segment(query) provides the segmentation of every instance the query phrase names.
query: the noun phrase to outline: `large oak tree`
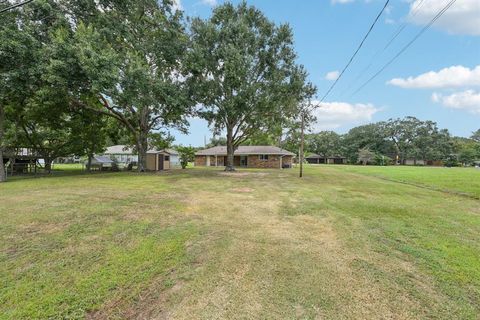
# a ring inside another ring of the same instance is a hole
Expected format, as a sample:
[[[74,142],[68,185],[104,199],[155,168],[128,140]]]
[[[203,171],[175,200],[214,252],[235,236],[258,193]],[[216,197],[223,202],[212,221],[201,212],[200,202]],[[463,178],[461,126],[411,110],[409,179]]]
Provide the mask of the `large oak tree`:
[[[234,170],[233,161],[235,149],[247,139],[262,132],[268,132],[298,116],[301,101],[315,92],[315,88],[306,81],[306,73],[301,66],[296,64],[296,54],[293,47],[292,31],[288,25],[276,25],[265,17],[262,12],[244,2],[237,6],[227,3],[216,7],[210,19],[204,20],[199,18],[193,19],[191,28],[193,46],[190,56],[192,76],[190,80],[191,87],[195,89],[196,98],[202,105],[199,115],[208,121],[215,134],[225,133],[227,142],[227,161],[226,170]]]
[[[133,140],[139,155],[139,171],[145,170],[149,134],[155,130],[171,127],[186,131],[186,118],[193,104],[186,83],[186,66],[183,58],[187,50],[189,41],[183,23],[182,13],[174,9],[172,1],[160,0],[118,1],[100,1],[94,6],[86,6],[94,12],[89,16],[85,16],[78,1],[76,12],[78,26],[76,34],[76,50],[79,64],[89,80],[86,84],[87,96],[95,95],[101,105],[96,111],[114,118],[127,129]],[[79,95],[73,104],[79,107],[95,109],[84,103],[83,95]]]

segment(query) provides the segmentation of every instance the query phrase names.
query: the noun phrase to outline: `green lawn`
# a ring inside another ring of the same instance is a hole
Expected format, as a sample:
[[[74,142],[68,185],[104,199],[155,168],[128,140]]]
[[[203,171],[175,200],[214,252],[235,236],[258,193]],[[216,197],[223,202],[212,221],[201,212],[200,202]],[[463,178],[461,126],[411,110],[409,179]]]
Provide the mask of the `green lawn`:
[[[466,168],[426,167],[404,166],[390,166],[386,167],[376,166],[336,166],[336,168],[343,171],[375,176],[399,182],[403,182],[432,188],[445,191],[463,193],[480,199],[480,169],[476,168]]]
[[[242,170],[228,175],[216,168],[177,170],[156,174],[118,173],[62,174],[49,177],[13,180],[0,186],[0,319],[239,319],[426,319],[477,319],[480,312],[480,201],[474,198],[388,180],[395,179],[479,195],[480,191],[476,170],[424,168],[372,168],[337,166],[306,166],[304,179],[297,179],[298,170]],[[379,179],[373,169],[383,170]]]

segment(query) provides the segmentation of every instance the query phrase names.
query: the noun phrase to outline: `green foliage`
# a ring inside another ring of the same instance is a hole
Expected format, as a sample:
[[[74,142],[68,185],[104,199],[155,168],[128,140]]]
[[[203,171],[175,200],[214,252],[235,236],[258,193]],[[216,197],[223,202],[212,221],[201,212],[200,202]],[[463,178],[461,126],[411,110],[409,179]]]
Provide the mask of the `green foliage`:
[[[225,137],[220,137],[222,136],[216,137],[215,136],[211,138],[209,142],[206,146],[208,148],[214,147],[217,146],[226,146],[227,142]]]
[[[380,154],[391,154],[393,147],[386,139],[384,131],[384,123],[382,122],[359,126],[351,129],[348,133],[344,135],[342,140],[345,154],[350,163],[358,163],[358,150],[366,148]]]
[[[153,132],[155,133],[150,133],[148,137],[148,144],[150,149],[162,150],[163,149],[170,148],[175,139],[174,137],[167,132]]]
[[[306,145],[306,149],[310,152],[318,154],[326,157],[342,155],[343,153],[343,149],[342,136],[332,131],[322,131],[318,133],[306,135],[305,140]]]
[[[194,18],[191,25],[193,49],[190,55],[193,77],[189,79],[198,101],[204,106],[198,113],[202,117],[208,121],[215,134],[226,131],[228,159],[227,170],[233,167],[233,153],[236,147],[248,139],[263,132],[270,132],[283,126],[289,120],[297,118],[301,102],[314,94],[315,88],[306,82],[306,71],[295,63],[296,55],[293,48],[293,38],[291,30],[287,25],[276,25],[265,17],[262,12],[244,2],[236,6],[228,2],[214,8],[211,18],[205,20]]]
[[[458,158],[458,156],[454,154],[451,154],[446,157],[445,157],[443,161],[445,166],[448,167],[458,167],[460,164]]]
[[[379,154],[375,154],[374,161],[373,161],[375,165],[381,166],[385,166],[393,164],[393,159],[387,156]]]
[[[186,132],[187,123],[186,118],[194,103],[190,97],[189,88],[185,80],[189,70],[184,58],[189,43],[181,11],[173,10],[172,1],[139,0],[141,1],[100,3],[89,8],[91,16],[79,24],[75,37],[76,58],[81,69],[88,79],[88,89],[103,105],[95,110],[114,118],[127,129],[139,153],[139,170],[143,171],[145,167],[150,133],[155,130],[174,127],[181,131]],[[76,103],[80,107],[88,107],[80,96]],[[77,15],[82,16],[82,10],[77,10]]]
[[[384,122],[380,122],[359,126],[351,129],[347,134],[339,135],[333,132],[322,132],[315,134],[307,135],[306,139],[307,143],[307,150],[314,153],[330,155],[345,155],[350,163],[355,163],[360,162],[358,150],[367,149],[376,155],[385,156],[396,160],[400,164],[404,164],[406,159],[429,160],[443,160],[445,157],[454,152],[459,152],[459,143],[455,143],[456,139],[452,138],[447,129],[439,129],[434,121],[422,121],[412,117],[407,117],[403,119],[391,119]]]
[[[368,149],[369,148],[363,148],[358,151],[358,161],[362,163],[364,165],[370,164],[370,163],[374,162],[375,158],[376,158],[376,154]]]
[[[475,141],[480,144],[480,129],[478,129],[478,130],[472,133],[471,139]]]
[[[475,160],[479,159],[478,156],[478,154],[476,150],[472,148],[467,148],[462,150],[461,150],[459,154],[458,155],[458,159],[463,165],[468,166],[473,165],[475,161]]]
[[[182,168],[183,169],[185,169],[188,165],[188,163],[194,161],[196,149],[194,147],[188,146],[179,146],[175,148],[178,151]]]

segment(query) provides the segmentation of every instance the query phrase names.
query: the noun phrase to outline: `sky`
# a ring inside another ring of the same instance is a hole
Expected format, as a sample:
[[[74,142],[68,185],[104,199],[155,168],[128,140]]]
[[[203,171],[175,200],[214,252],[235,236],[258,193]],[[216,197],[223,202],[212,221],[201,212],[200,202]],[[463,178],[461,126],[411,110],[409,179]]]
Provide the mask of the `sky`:
[[[313,132],[330,129],[341,134],[358,125],[400,117],[414,116],[422,120],[432,120],[437,122],[440,128],[448,128],[453,135],[470,136],[472,132],[480,128],[480,0],[458,0],[397,59],[362,89],[356,92],[363,84],[389,61],[429,23],[434,16],[446,6],[449,0],[391,0],[389,4],[358,54],[332,91],[316,111],[317,123],[312,127]],[[293,29],[298,63],[304,65],[309,74],[309,80],[318,87],[318,101],[326,92],[350,58],[384,4],[385,0],[250,0],[246,2],[263,11],[268,18],[277,23],[286,23]],[[190,118],[190,133],[186,135],[173,131],[177,144],[201,146],[213,136],[204,120]],[[187,16],[209,17],[214,7],[221,4],[223,0],[177,0],[177,6],[183,10]],[[391,44],[384,50],[389,41],[398,30],[402,30]]]

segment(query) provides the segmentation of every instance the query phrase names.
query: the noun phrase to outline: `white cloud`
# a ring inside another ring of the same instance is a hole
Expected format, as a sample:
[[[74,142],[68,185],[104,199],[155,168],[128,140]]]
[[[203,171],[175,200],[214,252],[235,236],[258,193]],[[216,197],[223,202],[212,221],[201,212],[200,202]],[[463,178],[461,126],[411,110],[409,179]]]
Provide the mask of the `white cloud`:
[[[453,66],[442,69],[438,72],[432,71],[422,74],[416,77],[400,78],[394,78],[386,83],[404,88],[448,88],[457,87],[480,86],[480,65],[479,65],[472,69],[461,66]]]
[[[396,23],[394,19],[386,18],[385,21],[385,23],[391,25]]]
[[[341,4],[350,3],[354,1],[355,0],[331,0],[331,3],[334,4]]]
[[[341,127],[347,125],[357,125],[371,121],[374,114],[381,110],[370,104],[351,104],[344,102],[326,102],[319,104],[318,100],[313,102],[313,103],[320,106],[314,110],[314,115],[318,118],[314,129],[321,130],[329,130]]]
[[[330,1],[332,5],[339,4],[343,4],[352,3],[356,1],[357,0],[332,0]],[[364,0],[363,2],[368,4],[369,3],[370,3],[374,0]]]
[[[441,104],[446,107],[459,110],[464,110],[474,114],[480,115],[480,92],[476,92],[473,90],[466,90],[466,91],[454,93],[450,95],[445,95],[438,93],[432,93],[432,101]]]
[[[329,72],[325,75],[325,79],[327,80],[334,81],[339,77],[340,73],[340,72],[336,70],[334,71]]]
[[[445,12],[443,16],[436,21],[433,26],[443,29],[452,34],[459,34],[480,35],[480,0],[460,0],[462,1],[457,1]],[[410,10],[407,19],[416,24],[422,25],[426,24],[448,3],[444,1],[434,0],[415,0],[410,3]]]
[[[212,6],[212,7],[217,5],[217,0],[202,0],[201,3],[205,5]]]

